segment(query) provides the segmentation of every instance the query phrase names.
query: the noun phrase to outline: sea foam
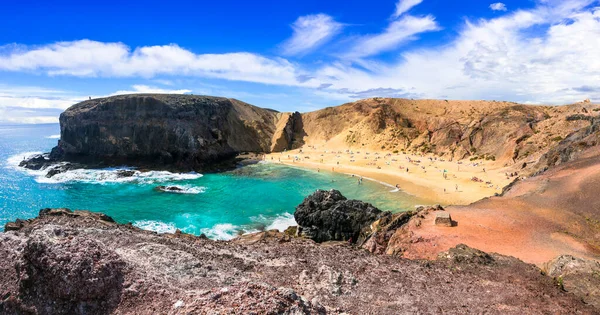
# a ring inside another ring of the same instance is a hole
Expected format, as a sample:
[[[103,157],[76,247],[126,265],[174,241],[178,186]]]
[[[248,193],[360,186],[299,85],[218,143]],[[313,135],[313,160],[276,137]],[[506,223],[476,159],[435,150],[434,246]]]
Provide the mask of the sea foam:
[[[60,134],[55,134],[57,135],[51,135],[44,138],[48,139],[60,139]]]
[[[78,182],[99,184],[114,183],[138,183],[149,184],[173,181],[193,180],[201,177],[204,175],[193,172],[189,173],[174,173],[166,171],[151,171],[143,172],[126,167],[117,168],[95,169],[79,169],[69,170],[55,175],[50,178],[46,177],[47,172],[53,168],[59,167],[66,163],[58,163],[43,170],[32,170],[18,166],[23,160],[43,153],[41,152],[26,152],[10,156],[6,162],[7,167],[17,169],[34,177],[37,183],[52,184],[74,182]],[[204,192],[205,187],[186,187],[186,193],[195,194]],[[118,174],[122,171],[129,171],[134,170],[134,175],[125,177]]]
[[[201,233],[205,234],[208,238],[218,240],[230,240],[234,238],[240,234],[240,231],[243,231],[245,234],[258,232],[258,230],[250,230],[250,231],[243,229],[243,227],[238,226],[228,223],[222,223],[220,224],[216,224],[210,228],[205,228],[201,229]]]
[[[139,228],[146,230],[153,231],[159,233],[174,233],[176,230],[176,226],[172,223],[166,223],[161,221],[149,220],[140,220],[142,221],[137,221],[133,223],[133,225]]]
[[[143,172],[135,170],[133,175],[124,177],[120,175],[120,171],[128,171],[132,169],[128,168],[111,168],[109,169],[79,169],[71,170],[61,173],[55,175],[50,178],[43,176],[37,176],[36,181],[40,183],[56,183],[77,182],[98,184],[119,183],[138,183],[149,184],[173,181],[191,180],[200,178],[203,174],[193,173],[173,173],[166,171],[153,171]]]
[[[267,226],[267,230],[277,229],[281,232],[285,231],[288,227],[292,226],[296,226],[297,224],[293,215],[289,213],[285,213],[280,215],[279,215],[275,218],[271,224]]]

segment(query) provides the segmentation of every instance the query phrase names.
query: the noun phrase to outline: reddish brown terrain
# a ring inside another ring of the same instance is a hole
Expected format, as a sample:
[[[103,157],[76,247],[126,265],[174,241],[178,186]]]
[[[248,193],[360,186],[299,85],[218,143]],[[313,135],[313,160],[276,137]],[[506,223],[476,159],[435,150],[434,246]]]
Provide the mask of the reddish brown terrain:
[[[255,234],[230,242],[215,241],[183,234],[157,234],[126,225],[118,225],[108,217],[87,212],[75,212],[60,209],[42,211],[39,218],[13,224],[10,231],[0,234],[0,313],[5,314],[332,314],[437,314],[441,313],[542,314],[556,313],[593,314],[597,311],[578,297],[562,290],[555,280],[542,274],[538,269],[515,258],[493,254],[489,255],[462,245],[452,249],[433,261],[418,261],[384,255],[375,255],[343,242],[319,244],[312,241],[274,232]]]

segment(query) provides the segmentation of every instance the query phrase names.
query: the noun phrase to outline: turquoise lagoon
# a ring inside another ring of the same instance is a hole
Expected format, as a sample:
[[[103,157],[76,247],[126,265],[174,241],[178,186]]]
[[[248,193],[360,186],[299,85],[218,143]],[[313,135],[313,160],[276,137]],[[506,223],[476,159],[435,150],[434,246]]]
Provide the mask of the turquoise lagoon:
[[[203,233],[214,239],[230,239],[239,233],[276,228],[282,230],[291,225],[295,225],[293,214],[295,207],[308,195],[318,189],[339,189],[347,198],[358,199],[369,202],[383,210],[404,211],[429,202],[394,189],[381,183],[365,180],[361,186],[351,175],[307,170],[275,164],[257,164],[218,174],[200,174],[192,173],[180,174],[165,172],[139,172],[131,178],[117,178],[115,169],[91,170],[73,170],[48,179],[40,172],[28,171],[18,167],[18,163],[25,157],[36,152],[48,152],[56,143],[59,137],[59,126],[55,124],[45,125],[30,125],[0,126],[0,229],[7,222],[20,218],[25,219],[35,217],[40,209],[50,207],[63,207],[103,212],[121,223],[131,222],[138,227],[159,232],[173,232],[177,229],[197,235]],[[175,185],[183,189],[183,193],[167,193],[154,190],[157,185]]]

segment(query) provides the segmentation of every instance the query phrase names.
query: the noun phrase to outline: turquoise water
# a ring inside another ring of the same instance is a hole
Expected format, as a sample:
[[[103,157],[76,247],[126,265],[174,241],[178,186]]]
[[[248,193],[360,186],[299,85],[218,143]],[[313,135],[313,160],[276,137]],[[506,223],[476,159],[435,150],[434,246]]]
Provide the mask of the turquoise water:
[[[258,164],[219,174],[177,174],[166,172],[139,172],[131,178],[117,178],[115,169],[95,170],[75,170],[47,179],[39,172],[26,171],[16,166],[25,156],[34,152],[47,152],[57,143],[59,131],[59,125],[46,125],[18,126],[0,126],[0,229],[8,221],[35,217],[41,208],[52,207],[64,207],[104,212],[122,223],[132,222],[135,226],[160,232],[173,232],[177,227],[185,232],[196,234],[204,233],[211,238],[228,239],[243,231],[248,232],[269,228],[284,228],[295,223],[292,215],[296,206],[308,195],[318,189],[339,189],[346,197],[371,202],[382,210],[403,211],[428,202],[400,192],[391,192],[393,188],[374,182],[365,180],[362,185],[357,185],[356,178],[343,174],[313,171],[273,164]],[[157,185],[176,185],[186,193],[168,193],[155,190]]]

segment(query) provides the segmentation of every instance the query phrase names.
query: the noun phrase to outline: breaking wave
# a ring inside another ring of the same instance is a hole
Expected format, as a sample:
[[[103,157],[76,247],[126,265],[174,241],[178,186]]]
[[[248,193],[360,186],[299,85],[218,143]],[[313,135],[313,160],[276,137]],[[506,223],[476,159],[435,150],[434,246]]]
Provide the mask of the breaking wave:
[[[236,237],[241,234],[245,234],[258,232],[258,230],[245,230],[243,227],[234,225],[229,223],[223,223],[221,224],[216,224],[211,228],[205,228],[201,229],[201,233],[205,234],[208,238],[218,240],[230,240]]]
[[[266,228],[266,230],[271,230],[276,229],[280,231],[281,232],[285,231],[288,227],[292,226],[296,226],[297,224],[293,215],[293,214],[288,213],[284,213],[277,216],[275,218]]]
[[[12,156],[7,159],[7,163],[8,167],[17,169],[35,177],[36,182],[41,183],[50,184],[76,182],[99,184],[114,183],[140,183],[147,184],[198,179],[204,175],[195,172],[187,173],[174,173],[166,171],[150,171],[144,172],[125,167],[117,168],[95,169],[75,169],[56,174],[50,178],[45,177],[49,170],[60,167],[66,163],[58,163],[43,170],[32,170],[17,166],[20,162],[35,155],[42,154],[41,152],[27,152]],[[190,188],[188,193],[201,193],[203,188],[198,187],[194,189]],[[124,175],[125,171],[134,173]]]
[[[57,135],[51,135],[44,138],[51,139],[60,139],[60,134],[55,134]]]
[[[175,233],[176,229],[176,226],[172,223],[166,223],[161,221],[147,220],[140,220],[142,221],[137,221],[133,223],[133,225],[141,229],[152,231],[159,233]]]

